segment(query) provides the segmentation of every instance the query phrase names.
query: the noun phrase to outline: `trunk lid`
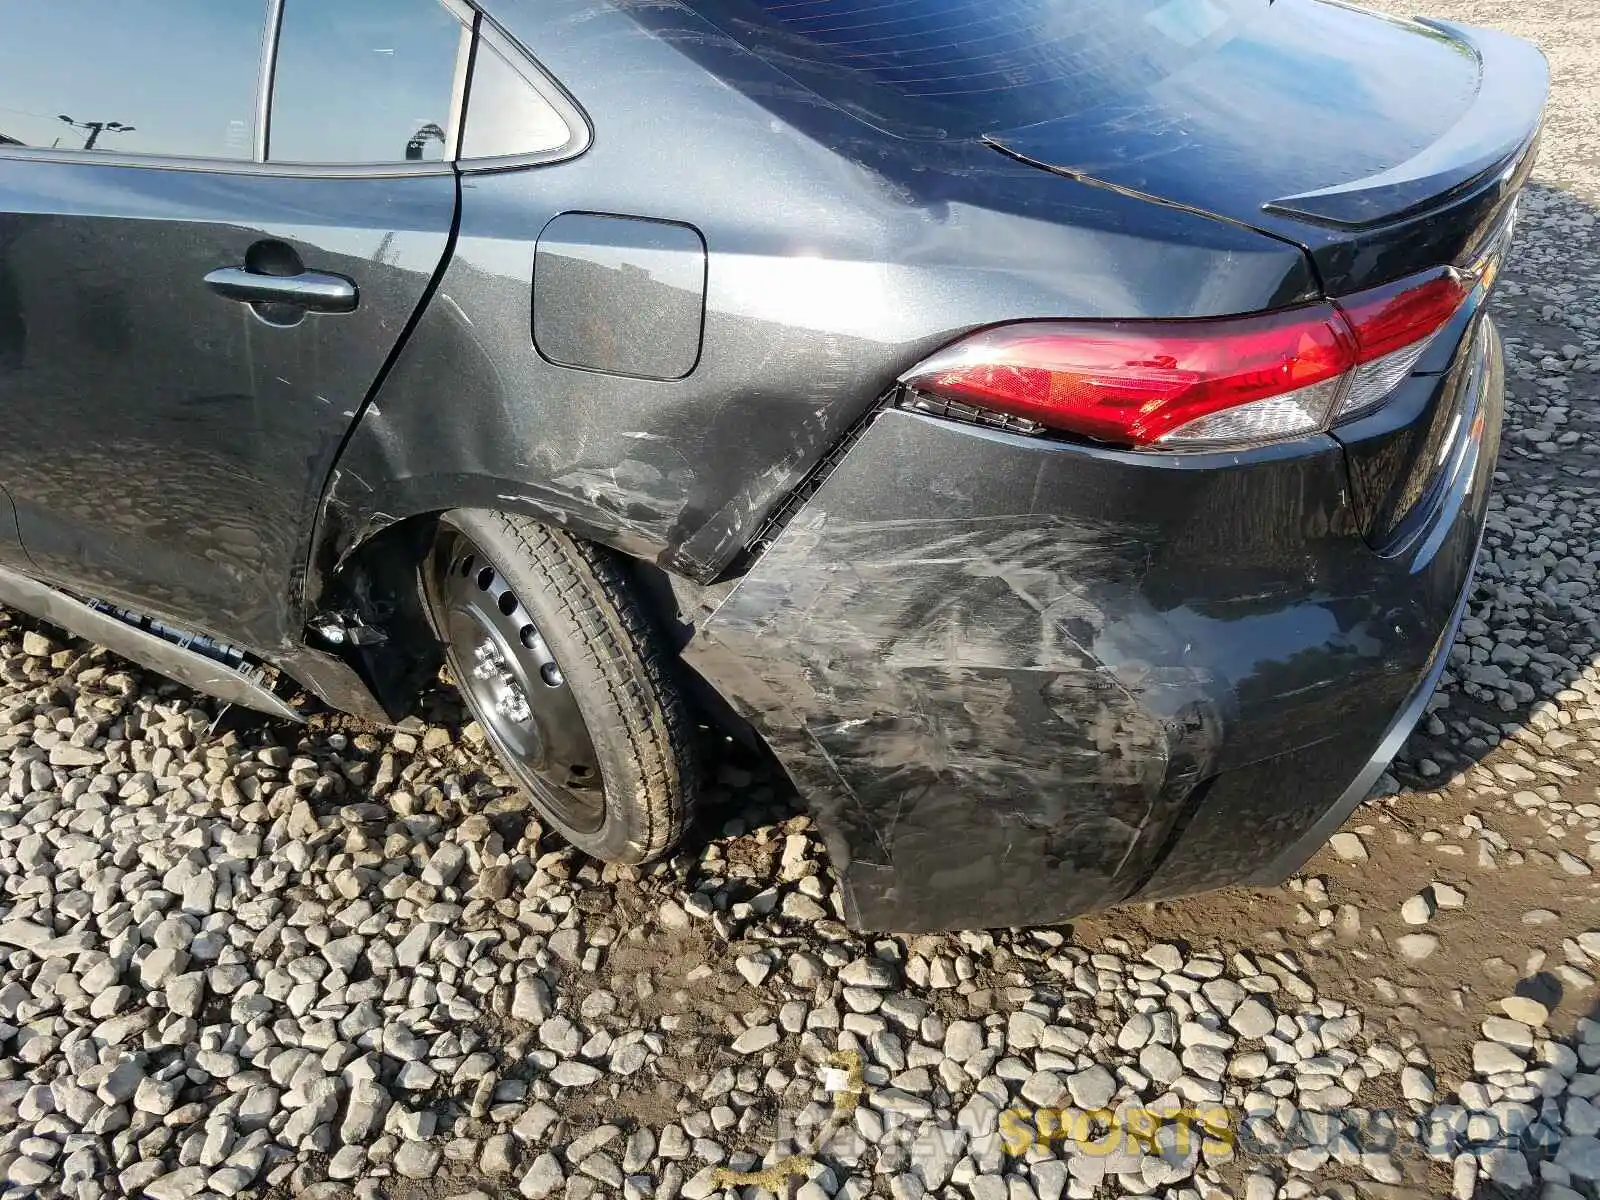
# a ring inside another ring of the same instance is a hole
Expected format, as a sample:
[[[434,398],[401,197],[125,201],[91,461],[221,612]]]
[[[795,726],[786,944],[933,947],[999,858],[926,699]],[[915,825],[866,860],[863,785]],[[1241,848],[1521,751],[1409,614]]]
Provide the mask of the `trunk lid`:
[[[986,134],[987,142],[1013,157],[1064,175],[1236,222],[1300,244],[1312,255],[1329,295],[1357,290],[1459,258],[1481,229],[1495,222],[1530,157],[1547,89],[1548,70],[1537,48],[1507,35],[1443,23],[1400,20],[1320,0],[1284,0],[1207,33],[1210,0],[1181,0],[1145,15],[1152,37],[1193,39],[1193,54],[1181,69],[1147,78],[1132,73],[1125,92],[1087,91],[1092,103],[1041,122]],[[1164,29],[1178,11],[1187,15],[1187,24]]]
[[[1010,156],[1064,175],[1229,220],[1299,244],[1311,256],[1326,294],[1339,298],[1451,263],[1489,281],[1510,237],[1514,199],[1532,167],[1549,77],[1543,56],[1530,44],[1499,33],[1437,22],[1401,21],[1317,0],[1279,0],[1269,11],[1237,24],[1184,67],[1118,99],[986,138]],[[1485,286],[1436,338],[1383,405],[1331,430],[1345,448],[1353,501],[1366,538],[1379,553],[1401,554],[1427,527],[1456,443],[1468,435],[1490,370],[1480,350],[1494,339],[1481,330]]]
[[[1454,260],[1506,196],[1497,182],[1524,159],[1536,133],[1548,83],[1547,65],[1536,47],[1505,34],[1439,22],[1391,18],[1335,0],[894,0],[682,0],[709,24],[825,103],[899,139],[980,142],[1036,167],[1249,227],[1302,246],[1314,259],[1326,292],[1335,296]],[[1436,222],[1436,210],[1467,193],[1482,201]]]
[[[716,29],[828,104],[898,139],[981,142],[1030,166],[1248,228],[1303,248],[1327,297],[1342,298],[1450,264],[1471,265],[1503,247],[1514,197],[1531,167],[1549,78],[1545,59],[1533,45],[1497,32],[1439,22],[1395,19],[1334,0],[894,0],[682,0]],[[1483,304],[1482,290],[1428,345],[1408,381],[1375,409],[1332,428],[1346,452],[1355,501],[1372,545],[1392,551],[1426,510],[1468,407],[1466,386],[1435,386],[1463,362]]]

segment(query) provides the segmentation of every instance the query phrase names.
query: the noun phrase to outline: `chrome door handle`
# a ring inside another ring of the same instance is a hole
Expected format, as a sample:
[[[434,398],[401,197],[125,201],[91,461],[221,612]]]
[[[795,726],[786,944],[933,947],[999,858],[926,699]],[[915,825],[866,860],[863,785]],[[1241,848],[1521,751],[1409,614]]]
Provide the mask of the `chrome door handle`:
[[[271,275],[256,273],[242,267],[224,267],[208,272],[204,283],[219,295],[241,303],[286,305],[321,313],[350,313],[358,307],[359,296],[356,284],[344,276],[307,271],[292,275]]]

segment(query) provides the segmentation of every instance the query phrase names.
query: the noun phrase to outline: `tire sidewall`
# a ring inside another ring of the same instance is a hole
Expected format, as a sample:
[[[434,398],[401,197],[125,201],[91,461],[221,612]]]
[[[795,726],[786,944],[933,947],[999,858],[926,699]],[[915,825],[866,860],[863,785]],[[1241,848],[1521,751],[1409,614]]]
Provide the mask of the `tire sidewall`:
[[[488,510],[455,510],[440,517],[440,528],[464,534],[491,562],[529,614],[557,662],[590,735],[598,763],[604,795],[604,817],[598,829],[587,832],[567,826],[529,794],[542,819],[575,846],[593,857],[610,862],[639,863],[649,855],[648,799],[640,794],[645,775],[626,727],[627,718],[611,698],[613,683],[599,660],[609,655],[613,669],[633,678],[633,690],[640,690],[639,670],[620,631],[593,627],[574,615],[551,586],[549,578],[514,543],[500,515]],[[573,549],[565,548],[569,566],[585,586],[595,587],[587,561]],[[425,590],[435,628],[441,625],[431,554]],[[489,725],[473,707],[473,714],[488,743],[503,760],[511,756],[498,745]],[[465,668],[444,638],[453,675]],[[596,605],[586,606],[582,612],[598,616]],[[557,539],[567,537],[558,530],[549,531]]]

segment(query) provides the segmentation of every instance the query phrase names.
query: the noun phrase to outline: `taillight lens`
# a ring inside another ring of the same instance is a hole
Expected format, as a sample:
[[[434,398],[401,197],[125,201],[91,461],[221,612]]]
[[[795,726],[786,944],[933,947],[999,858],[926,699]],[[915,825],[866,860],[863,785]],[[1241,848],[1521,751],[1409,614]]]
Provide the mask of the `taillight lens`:
[[[1268,314],[1198,321],[1040,321],[984,330],[930,357],[900,379],[914,392],[1114,443],[1169,448],[1199,448],[1277,441],[1318,431],[1380,403],[1413,368],[1431,339],[1459,308],[1471,290],[1472,281],[1448,269],[1331,303],[1323,302]]]
[[[1470,294],[1474,280],[1447,267],[1435,273],[1419,276],[1343,299],[1337,303],[1356,338],[1357,362],[1333,418],[1337,423],[1368,411],[1380,405],[1414,368],[1440,328],[1449,322]]]

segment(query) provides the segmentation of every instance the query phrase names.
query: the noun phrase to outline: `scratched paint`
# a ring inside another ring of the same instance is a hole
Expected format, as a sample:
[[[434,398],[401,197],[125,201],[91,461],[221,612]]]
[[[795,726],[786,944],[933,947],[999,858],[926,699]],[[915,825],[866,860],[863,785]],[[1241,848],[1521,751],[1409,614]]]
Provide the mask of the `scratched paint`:
[[[857,924],[903,931],[1052,921],[1124,900],[1157,877],[1165,895],[1252,873],[1335,799],[1426,667],[1425,657],[1471,566],[1473,518],[1452,522],[1434,560],[1376,568],[1357,523],[1328,480],[1343,477],[1337,445],[1308,445],[1228,469],[1195,470],[1176,462],[1152,478],[1148,460],[972,430],[892,411],[881,415],[697,631],[685,657],[763,732],[818,818]],[[1161,870],[1191,820],[1208,851]],[[1219,803],[1282,835],[1253,840],[1215,808]],[[1267,500],[1255,510],[1237,504],[1239,489]],[[1273,773],[1300,771],[1291,789]]]

